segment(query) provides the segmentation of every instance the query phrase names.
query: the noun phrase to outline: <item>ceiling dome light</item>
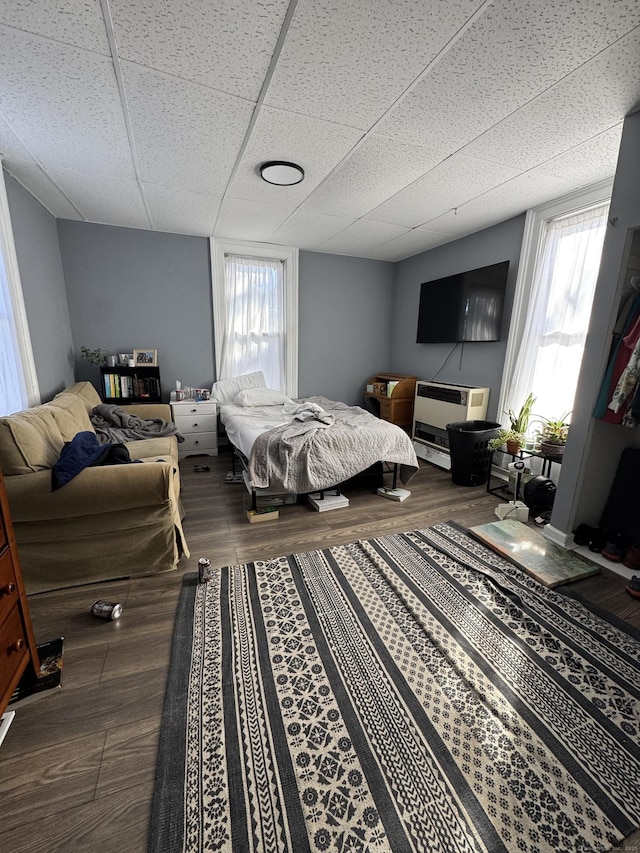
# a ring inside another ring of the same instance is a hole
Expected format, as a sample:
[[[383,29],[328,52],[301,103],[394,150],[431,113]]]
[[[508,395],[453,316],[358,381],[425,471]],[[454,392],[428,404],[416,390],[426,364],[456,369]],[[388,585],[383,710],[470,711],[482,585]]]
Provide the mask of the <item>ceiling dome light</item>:
[[[270,161],[261,164],[260,169],[261,177],[267,182],[274,185],[283,186],[288,186],[300,183],[304,178],[304,170],[299,166],[293,163],[282,161]]]

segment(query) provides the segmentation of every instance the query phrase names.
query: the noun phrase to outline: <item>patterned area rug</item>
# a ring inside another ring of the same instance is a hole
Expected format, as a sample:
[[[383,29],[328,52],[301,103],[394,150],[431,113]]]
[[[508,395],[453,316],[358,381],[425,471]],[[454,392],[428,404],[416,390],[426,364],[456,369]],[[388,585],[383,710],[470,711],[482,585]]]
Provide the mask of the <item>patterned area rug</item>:
[[[431,528],[219,570],[209,583],[200,585],[187,574],[178,613],[160,748],[150,836],[150,851],[211,851],[419,853],[606,851],[640,825],[640,640],[575,600],[542,586],[452,522]]]

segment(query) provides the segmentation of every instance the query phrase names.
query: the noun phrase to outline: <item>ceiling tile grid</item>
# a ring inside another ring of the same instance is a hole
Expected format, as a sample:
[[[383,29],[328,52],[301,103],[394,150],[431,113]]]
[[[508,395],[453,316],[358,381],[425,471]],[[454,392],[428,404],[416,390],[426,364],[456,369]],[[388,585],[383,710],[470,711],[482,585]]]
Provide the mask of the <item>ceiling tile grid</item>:
[[[10,0],[0,1],[0,151],[5,166],[54,216],[182,233],[284,243],[314,250],[398,260],[496,223],[571,190],[614,174],[622,118],[640,104],[640,4],[633,0],[432,0],[353,0],[342,4],[323,0]],[[294,187],[276,188],[261,181],[257,167],[267,159],[293,160],[305,168],[305,181]]]
[[[103,170],[131,178],[135,177],[121,102],[110,58],[48,39],[0,26],[0,39],[3,47],[0,53],[1,109],[16,134],[35,159],[48,166],[67,168],[90,173],[98,161]]]
[[[120,57],[125,60],[256,102],[260,93],[288,6],[287,0],[215,0],[182,0],[178,2],[158,2],[154,0],[110,0],[111,17]]]

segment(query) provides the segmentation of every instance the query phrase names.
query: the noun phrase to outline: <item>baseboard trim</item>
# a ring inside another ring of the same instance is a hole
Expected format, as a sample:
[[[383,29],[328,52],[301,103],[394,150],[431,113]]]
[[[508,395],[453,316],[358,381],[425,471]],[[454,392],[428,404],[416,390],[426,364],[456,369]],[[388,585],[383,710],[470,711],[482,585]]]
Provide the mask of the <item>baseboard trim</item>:
[[[564,532],[556,528],[549,524],[544,527],[542,532],[545,537],[556,544],[568,550],[575,550],[575,543],[572,534]]]

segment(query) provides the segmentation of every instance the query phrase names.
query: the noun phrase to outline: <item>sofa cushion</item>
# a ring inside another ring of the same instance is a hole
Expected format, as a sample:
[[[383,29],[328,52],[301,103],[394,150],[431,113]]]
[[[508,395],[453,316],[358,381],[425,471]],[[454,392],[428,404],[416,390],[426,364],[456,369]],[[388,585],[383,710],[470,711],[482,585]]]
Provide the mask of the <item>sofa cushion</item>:
[[[65,442],[72,441],[76,434],[80,432],[95,432],[88,413],[85,402],[78,396],[68,393],[60,393],[48,405],[51,409],[55,421]]]
[[[85,407],[88,414],[90,414],[93,408],[103,402],[92,383],[87,381],[77,382],[65,389],[54,397],[54,403],[61,397],[70,395],[77,399],[81,399]]]
[[[51,469],[60,456],[64,441],[50,405],[44,404],[0,419],[0,462],[4,474],[11,475],[25,474],[45,469]]]

